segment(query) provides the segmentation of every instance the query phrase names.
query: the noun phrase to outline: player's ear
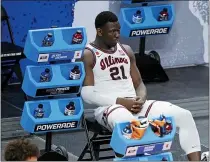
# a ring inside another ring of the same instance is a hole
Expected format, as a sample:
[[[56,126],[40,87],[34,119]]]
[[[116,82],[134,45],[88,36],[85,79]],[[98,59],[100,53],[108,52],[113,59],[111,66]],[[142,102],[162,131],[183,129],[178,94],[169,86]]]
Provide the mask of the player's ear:
[[[102,29],[101,28],[97,28],[96,31],[98,36],[102,36]]]

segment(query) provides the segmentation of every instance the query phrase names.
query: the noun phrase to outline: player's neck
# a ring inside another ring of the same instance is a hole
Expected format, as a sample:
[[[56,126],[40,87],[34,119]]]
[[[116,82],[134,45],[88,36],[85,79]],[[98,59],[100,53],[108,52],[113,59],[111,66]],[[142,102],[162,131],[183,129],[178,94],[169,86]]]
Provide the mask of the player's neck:
[[[96,37],[95,42],[94,40],[93,44],[102,49],[106,50],[110,51],[108,50],[113,50],[113,47],[108,46],[105,44],[104,43],[100,38]]]

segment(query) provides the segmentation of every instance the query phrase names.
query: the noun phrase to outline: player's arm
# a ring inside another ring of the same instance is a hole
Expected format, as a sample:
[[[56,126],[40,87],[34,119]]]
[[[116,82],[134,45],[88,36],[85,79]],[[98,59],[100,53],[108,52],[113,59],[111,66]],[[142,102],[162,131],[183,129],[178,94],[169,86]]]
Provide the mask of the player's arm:
[[[81,60],[83,62],[85,69],[85,73],[86,73],[81,92],[81,95],[83,99],[86,103],[91,104],[98,106],[105,106],[112,105],[116,103],[116,98],[110,97],[110,95],[109,94],[105,95],[103,95],[95,91],[94,80],[93,68],[94,60],[94,56],[90,50],[86,49],[84,50],[84,54]]]
[[[130,59],[131,66],[131,70],[130,73],[132,78],[133,84],[135,88],[136,92],[136,94],[140,99],[143,104],[146,100],[147,96],[147,92],[146,87],[143,82],[141,76],[141,75],[136,65],[136,61],[134,53],[130,46],[126,45],[123,45],[123,46],[125,49]]]

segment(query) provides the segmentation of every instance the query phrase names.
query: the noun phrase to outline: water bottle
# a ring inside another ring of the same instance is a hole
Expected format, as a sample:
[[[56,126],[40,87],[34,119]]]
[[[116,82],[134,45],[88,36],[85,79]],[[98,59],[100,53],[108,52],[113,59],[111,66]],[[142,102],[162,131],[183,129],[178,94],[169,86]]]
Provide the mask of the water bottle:
[[[82,30],[81,32],[81,30],[77,30],[77,31],[73,36],[72,40],[72,44],[81,44],[83,40]]]
[[[43,104],[39,104],[37,108],[35,109],[34,116],[36,118],[43,118],[44,116]]]
[[[66,106],[64,114],[65,115],[67,116],[74,115],[75,109],[75,107],[74,102],[71,102],[67,105]]]
[[[137,10],[135,14],[134,14],[132,19],[133,23],[137,24],[141,23],[143,18],[142,19],[141,11],[139,10]]]
[[[47,36],[45,36],[42,42],[42,46],[44,47],[48,47],[53,45],[54,41],[53,34],[52,33],[48,33]]]
[[[46,68],[44,72],[42,72],[40,78],[40,82],[49,82],[51,79],[50,69]]]
[[[73,66],[75,67],[70,71],[70,80],[75,80],[80,79],[81,74],[80,71],[79,66],[75,65],[77,66]]]

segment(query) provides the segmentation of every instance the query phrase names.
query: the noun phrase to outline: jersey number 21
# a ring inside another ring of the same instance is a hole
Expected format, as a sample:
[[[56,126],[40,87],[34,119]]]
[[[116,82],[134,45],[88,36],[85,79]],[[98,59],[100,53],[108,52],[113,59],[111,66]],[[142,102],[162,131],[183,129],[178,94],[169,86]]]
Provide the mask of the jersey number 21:
[[[123,64],[122,66],[118,67],[114,67],[110,68],[110,75],[112,79],[112,80],[116,80],[127,79],[126,75],[125,77],[125,72]]]

